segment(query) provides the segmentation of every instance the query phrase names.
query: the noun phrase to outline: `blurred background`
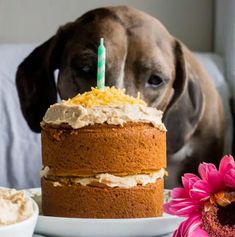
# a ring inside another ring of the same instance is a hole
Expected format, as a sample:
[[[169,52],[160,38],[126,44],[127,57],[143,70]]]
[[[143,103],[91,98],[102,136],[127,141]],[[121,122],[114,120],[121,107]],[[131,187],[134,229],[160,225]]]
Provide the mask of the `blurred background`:
[[[168,29],[171,33],[186,43],[191,49],[203,51],[212,51],[214,47],[214,33],[215,1],[211,0],[145,0],[147,1],[139,0],[79,0],[20,0],[16,1],[12,0],[0,0],[0,25],[1,33],[0,41],[6,43],[20,43],[44,41],[57,30],[58,26],[65,24],[66,22],[73,21],[88,10],[99,7],[113,5],[130,5],[146,12],[159,19]]]
[[[97,7],[115,5],[129,5],[144,11],[159,19],[164,24],[171,34],[183,41],[195,54],[210,75],[221,95],[226,113],[226,138],[225,153],[232,153],[233,141],[233,124],[235,89],[235,0],[172,0],[102,0],[21,0],[0,0],[0,121],[0,185],[20,187],[32,187],[39,186],[39,182],[38,173],[41,167],[40,150],[40,136],[30,131],[21,113],[17,94],[15,86],[15,73],[18,65],[37,45],[42,43],[55,33],[59,26],[74,20],[87,11]]]

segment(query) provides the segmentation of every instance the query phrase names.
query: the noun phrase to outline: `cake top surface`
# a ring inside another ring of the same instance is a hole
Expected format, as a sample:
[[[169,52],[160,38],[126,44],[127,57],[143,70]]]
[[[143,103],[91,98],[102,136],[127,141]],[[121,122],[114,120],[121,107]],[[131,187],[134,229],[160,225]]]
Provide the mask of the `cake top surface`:
[[[68,105],[80,105],[89,108],[96,106],[117,106],[129,104],[130,105],[138,104],[141,105],[146,106],[145,102],[139,98],[139,93],[137,98],[130,96],[125,94],[125,89],[117,89],[114,87],[105,87],[104,90],[100,90],[96,88],[91,88],[91,91],[83,93],[84,94],[79,94],[71,99],[66,100],[68,101],[63,101]]]
[[[146,103],[137,96],[137,98],[132,97],[125,94],[125,90],[117,89],[113,87],[105,87],[103,91],[92,87],[91,91],[80,94],[70,99],[61,101],[61,102],[51,105],[43,118],[41,125],[48,124],[56,125],[67,124],[73,128],[76,129],[87,126],[97,124],[103,124],[122,125],[128,122],[133,122],[150,123],[154,126],[166,132],[166,128],[162,122],[162,111],[147,106]]]

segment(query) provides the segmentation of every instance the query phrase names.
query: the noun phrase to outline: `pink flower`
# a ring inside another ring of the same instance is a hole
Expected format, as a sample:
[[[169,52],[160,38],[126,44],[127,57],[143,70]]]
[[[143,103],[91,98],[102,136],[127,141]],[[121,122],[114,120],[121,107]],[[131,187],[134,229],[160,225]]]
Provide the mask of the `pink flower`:
[[[196,175],[188,173],[184,174],[182,178],[182,188],[174,188],[171,193],[171,202],[164,204],[164,211],[170,214],[180,216],[186,217],[187,219],[181,223],[179,227],[174,233],[173,237],[209,237],[207,230],[203,228],[203,220],[202,215],[213,205],[227,205],[233,201],[234,197],[231,195],[225,195],[226,192],[230,193],[235,190],[235,162],[233,156],[224,156],[221,160],[218,170],[213,164],[209,163],[203,163],[199,165],[198,170],[200,177]],[[232,198],[231,200],[228,198]]]

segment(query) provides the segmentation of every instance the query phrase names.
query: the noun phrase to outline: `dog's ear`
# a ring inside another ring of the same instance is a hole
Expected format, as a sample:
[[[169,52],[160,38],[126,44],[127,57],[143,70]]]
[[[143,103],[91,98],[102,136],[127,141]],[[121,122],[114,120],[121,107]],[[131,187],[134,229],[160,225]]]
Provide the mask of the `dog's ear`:
[[[20,101],[21,107],[22,112],[29,126],[32,130],[36,132],[40,132],[40,123],[46,111],[49,106],[57,101],[57,92],[54,77],[54,70],[59,67],[62,51],[67,40],[72,32],[73,23],[69,23],[63,27],[58,30],[57,34],[35,49],[19,66],[16,75],[16,84]]]
[[[168,153],[173,154],[182,148],[186,141],[188,140],[195,130],[202,116],[204,108],[204,98],[199,81],[198,77],[192,66],[187,60],[184,53],[183,47],[180,42],[176,40],[175,43],[175,65],[176,69],[175,80],[173,86],[174,91],[174,95],[165,112],[163,119],[168,131],[167,133]]]

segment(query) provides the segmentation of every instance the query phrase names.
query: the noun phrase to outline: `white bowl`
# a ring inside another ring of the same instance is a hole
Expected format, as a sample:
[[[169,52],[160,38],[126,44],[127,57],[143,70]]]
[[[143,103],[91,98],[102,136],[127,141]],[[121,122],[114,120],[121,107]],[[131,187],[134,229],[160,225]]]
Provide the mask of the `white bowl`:
[[[0,227],[0,237],[32,237],[36,224],[39,213],[38,205],[36,203],[31,197],[30,199],[33,204],[34,213],[30,217],[25,220],[22,221],[15,224],[12,224]]]

